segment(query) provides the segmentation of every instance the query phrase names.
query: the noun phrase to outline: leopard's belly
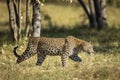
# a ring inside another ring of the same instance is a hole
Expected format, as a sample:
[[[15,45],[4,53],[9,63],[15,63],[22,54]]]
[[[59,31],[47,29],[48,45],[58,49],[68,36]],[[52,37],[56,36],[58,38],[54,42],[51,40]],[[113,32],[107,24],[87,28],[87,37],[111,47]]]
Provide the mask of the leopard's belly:
[[[54,39],[50,40],[52,39],[47,40],[47,42],[44,40],[40,41],[38,47],[39,52],[40,54],[53,55],[51,56],[61,55],[63,52],[63,50],[62,50],[65,43],[65,40],[62,38],[58,38],[59,40]],[[49,44],[50,43],[52,44]]]
[[[62,48],[60,47],[61,48],[57,48],[54,46],[49,47],[51,46],[42,46],[39,48],[39,52],[42,54],[50,55],[54,56],[63,54],[62,53]]]

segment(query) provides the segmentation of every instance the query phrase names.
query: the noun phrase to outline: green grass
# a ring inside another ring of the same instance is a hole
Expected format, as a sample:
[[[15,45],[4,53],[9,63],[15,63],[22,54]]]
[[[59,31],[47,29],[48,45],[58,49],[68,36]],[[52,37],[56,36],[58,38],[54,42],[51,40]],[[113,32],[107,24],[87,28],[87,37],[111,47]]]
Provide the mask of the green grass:
[[[44,4],[46,5],[42,7],[42,14],[45,15],[41,18],[43,19],[42,24],[42,36],[57,37],[65,37],[69,35],[72,35],[85,40],[87,41],[91,41],[94,46],[94,50],[96,51],[96,55],[88,55],[82,52],[78,55],[82,58],[83,62],[82,63],[78,63],[73,61],[69,59],[69,64],[67,68],[62,68],[61,65],[61,60],[59,56],[47,56],[47,57],[42,65],[43,66],[36,66],[35,64],[37,60],[36,55],[28,60],[23,62],[20,65],[16,64],[16,59],[14,55],[13,54],[13,49],[15,45],[19,45],[18,53],[21,54],[25,49],[27,44],[27,40],[23,38],[23,40],[19,43],[12,43],[9,38],[9,33],[8,16],[7,8],[5,4],[6,3],[0,3],[0,16],[1,14],[0,23],[0,50],[3,50],[2,55],[0,52],[0,80],[119,80],[120,78],[120,36],[119,38],[120,32],[120,19],[118,18],[120,11],[120,10],[112,7],[108,7],[107,14],[108,14],[108,18],[109,28],[105,30],[98,31],[94,29],[90,29],[87,27],[88,21],[87,19],[83,20],[87,16],[82,16],[85,14],[80,6],[75,6],[71,5],[63,6],[51,4]],[[24,9],[25,10],[24,5],[23,8],[23,14],[25,15]],[[25,27],[23,22],[23,24],[22,29],[26,28]],[[4,14],[2,13],[3,11],[4,9]]]

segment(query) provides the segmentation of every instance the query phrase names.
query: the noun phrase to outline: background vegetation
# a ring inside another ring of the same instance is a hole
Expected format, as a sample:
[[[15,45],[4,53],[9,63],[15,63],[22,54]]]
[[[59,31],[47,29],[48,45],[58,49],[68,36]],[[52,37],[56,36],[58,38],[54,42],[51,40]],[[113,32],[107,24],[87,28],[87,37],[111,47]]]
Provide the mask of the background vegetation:
[[[45,5],[41,7],[42,15],[42,30],[41,34],[42,36],[55,37],[65,37],[69,35],[72,35],[85,40],[87,41],[91,41],[94,46],[94,50],[96,51],[96,54],[91,56],[81,52],[80,55],[83,60],[83,62],[81,63],[77,63],[70,60],[69,59],[69,64],[68,68],[65,68],[65,69],[61,67],[61,62],[60,57],[56,56],[56,57],[47,56],[46,60],[45,61],[42,65],[43,66],[37,66],[35,65],[36,61],[36,56],[35,56],[24,62],[20,64],[19,65],[15,63],[16,59],[14,55],[13,54],[13,50],[14,46],[19,45],[19,51],[18,49],[19,54],[23,54],[21,53],[25,50],[27,43],[27,39],[23,37],[22,41],[18,43],[14,43],[10,41],[8,17],[7,5],[4,3],[0,2],[0,17],[1,15],[0,22],[0,49],[1,47],[0,56],[0,80],[119,80],[120,78],[120,35],[120,20],[119,15],[120,11],[119,7],[115,7],[110,5],[107,8],[107,16],[109,27],[108,29],[104,30],[98,31],[95,29],[89,29],[88,26],[88,21],[84,12],[80,6],[78,5],[66,3],[62,5],[60,4],[53,3],[49,3],[43,4]],[[22,5],[23,21],[24,19],[25,21],[25,7],[23,3]],[[22,31],[24,34],[25,25],[24,20],[22,26],[23,31]]]

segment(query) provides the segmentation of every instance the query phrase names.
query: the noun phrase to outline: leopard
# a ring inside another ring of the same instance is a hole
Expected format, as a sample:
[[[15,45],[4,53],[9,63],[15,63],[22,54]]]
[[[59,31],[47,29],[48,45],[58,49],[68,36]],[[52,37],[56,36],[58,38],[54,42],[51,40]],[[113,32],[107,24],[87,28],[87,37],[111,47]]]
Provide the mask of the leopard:
[[[93,45],[89,42],[86,41],[73,36],[68,36],[64,38],[58,38],[42,37],[30,37],[28,42],[27,47],[24,52],[20,55],[18,55],[17,50],[18,46],[14,47],[13,52],[17,59],[16,62],[18,64],[28,59],[36,54],[37,54],[37,60],[36,65],[39,65],[40,66],[44,61],[47,55],[52,56],[61,56],[62,67],[67,67],[68,63],[68,59],[70,59],[76,62],[82,62],[82,60],[79,56],[78,53],[82,51],[87,53],[90,54],[94,54],[95,52],[93,48]]]

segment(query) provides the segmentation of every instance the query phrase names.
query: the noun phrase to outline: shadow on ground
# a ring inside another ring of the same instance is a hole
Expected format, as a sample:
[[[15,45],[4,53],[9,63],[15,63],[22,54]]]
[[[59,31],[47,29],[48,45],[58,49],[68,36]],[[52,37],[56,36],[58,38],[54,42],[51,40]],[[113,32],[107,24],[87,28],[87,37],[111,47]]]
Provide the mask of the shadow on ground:
[[[94,46],[95,51],[99,53],[120,53],[120,30],[115,28],[110,28],[103,30],[97,31],[99,30],[94,29],[90,29],[88,26],[84,25],[76,25],[71,28],[68,26],[62,26],[54,25],[54,27],[51,23],[50,26],[47,28],[42,28],[41,31],[41,36],[54,37],[65,37],[69,35],[71,35],[79,38],[84,40],[92,42],[92,43]],[[1,47],[4,43],[5,42],[11,43],[10,38],[11,35],[9,35],[9,32],[4,30],[0,30],[0,34],[1,38],[0,41],[0,45]]]

